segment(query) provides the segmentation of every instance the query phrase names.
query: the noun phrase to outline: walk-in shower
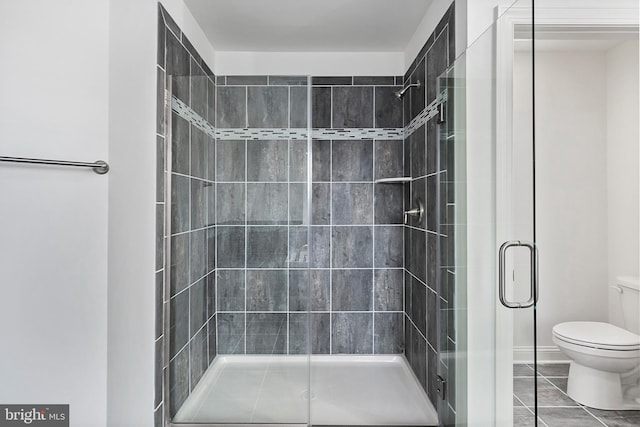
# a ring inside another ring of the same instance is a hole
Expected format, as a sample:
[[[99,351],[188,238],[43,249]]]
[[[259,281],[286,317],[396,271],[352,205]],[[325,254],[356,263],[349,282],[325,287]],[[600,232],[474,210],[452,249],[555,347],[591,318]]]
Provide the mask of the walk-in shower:
[[[439,417],[426,391],[426,348],[424,364],[415,358],[416,373],[404,356],[403,183],[374,183],[377,178],[403,177],[402,127],[375,128],[365,131],[331,126],[349,114],[338,112],[314,129],[307,126],[314,88],[349,103],[349,92],[374,93],[388,106],[379,109],[378,124],[400,124],[402,104],[392,96],[397,82],[392,76],[376,85],[314,85],[309,77],[216,77],[215,125],[205,118],[212,115],[192,91],[181,93],[182,88],[205,87],[213,81],[204,76],[170,77],[167,116],[167,168],[171,167],[166,203],[167,251],[166,292],[172,295],[168,314],[169,397],[175,412],[170,414],[174,423],[274,423],[330,425],[436,425]],[[336,132],[349,133],[350,140],[330,140]],[[372,97],[360,107],[374,111]],[[411,314],[416,320],[427,313],[417,311]],[[427,300],[427,294],[414,298]]]
[[[158,325],[162,392],[155,400],[162,405],[165,424],[424,425],[451,424],[455,418],[455,338],[452,197],[446,173],[452,173],[453,140],[442,120],[447,87],[436,83],[452,59],[452,7],[404,76],[350,76],[214,75],[164,9],[160,8],[159,112],[162,137],[158,149],[160,166],[158,199],[159,249],[164,254],[158,279],[163,286],[163,325]],[[416,202],[423,208],[421,218],[411,214]]]

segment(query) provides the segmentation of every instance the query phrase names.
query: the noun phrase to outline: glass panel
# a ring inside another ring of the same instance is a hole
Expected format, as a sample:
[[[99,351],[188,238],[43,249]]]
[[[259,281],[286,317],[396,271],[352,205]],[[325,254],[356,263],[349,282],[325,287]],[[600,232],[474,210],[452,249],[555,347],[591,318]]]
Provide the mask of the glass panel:
[[[442,290],[438,303],[439,341],[439,369],[443,398],[439,399],[438,413],[441,425],[466,425],[466,365],[464,357],[466,346],[466,278],[465,274],[466,254],[466,232],[465,165],[466,151],[464,133],[464,118],[460,115],[465,104],[465,92],[464,57],[457,60],[438,80],[438,93],[442,111],[438,120],[438,158],[441,181],[438,194],[438,205],[440,210],[439,231],[440,236],[438,251],[440,259],[439,285]]]
[[[535,242],[540,252],[540,302],[537,308],[537,329],[540,419],[547,424],[567,424],[579,418],[582,425],[639,424],[636,412],[640,408],[637,384],[627,379],[640,365],[638,358],[625,367],[604,366],[594,360],[591,349],[598,340],[592,333],[598,327],[619,327],[638,334],[638,291],[620,292],[622,271],[638,276],[638,188],[639,62],[638,29],[639,5],[637,1],[579,2],[556,2],[545,0],[535,0],[535,108],[535,150],[522,151],[523,158],[530,157],[535,161],[532,182],[521,183],[520,188],[533,188],[529,192],[535,203],[527,208],[535,212]],[[517,42],[531,44],[531,34],[516,34]],[[566,341],[576,339],[576,330],[587,345],[574,345]],[[571,324],[577,329],[564,331],[568,322],[601,322]],[[633,315],[625,318],[630,312],[622,306],[633,307]]]
[[[328,78],[320,80],[325,84],[336,83],[334,87],[314,86],[316,132],[313,142],[313,198],[319,202],[313,205],[313,259],[318,263],[319,283],[327,284],[317,290],[326,293],[326,303],[314,309],[312,322],[313,352],[311,364],[311,425],[437,425],[437,414],[428,396],[427,356],[435,353],[435,323],[427,333],[426,245],[427,241],[426,220],[421,227],[415,222],[403,226],[403,194],[412,187],[422,202],[426,201],[425,171],[416,172],[410,185],[404,177],[410,176],[406,138],[402,141],[403,101],[393,94],[402,87],[388,87],[395,81],[393,77],[365,77],[355,86],[344,86],[345,78]],[[418,237],[413,241],[421,250],[408,262],[404,236],[411,233]],[[416,282],[414,311],[406,302],[413,295],[403,287],[412,285],[412,279]],[[424,167],[426,125],[419,132]],[[435,308],[430,314],[436,319],[435,298],[429,298]],[[413,316],[420,329],[410,322],[407,312]],[[427,337],[433,341],[433,348],[427,347]],[[378,128],[373,128],[375,115]]]
[[[453,135],[455,151],[454,213],[455,254],[456,352],[451,352],[446,366],[456,365],[456,424],[464,423],[464,417],[480,425],[524,425],[553,424],[579,419],[586,425],[600,422],[577,404],[603,408],[588,390],[604,390],[603,386],[577,387],[580,368],[570,368],[561,342],[553,336],[553,328],[560,323],[575,320],[601,321],[608,318],[614,325],[637,325],[637,319],[627,324],[614,307],[625,301],[614,288],[609,297],[610,307],[603,303],[607,286],[619,282],[614,271],[637,271],[638,245],[637,217],[638,123],[638,3],[617,1],[594,7],[560,5],[552,1],[536,1],[535,52],[532,34],[532,2],[522,1],[501,12],[498,21],[473,43],[441,80],[441,97],[448,96],[447,107],[454,109],[453,134],[441,127],[441,141]],[[498,249],[504,241],[519,242],[506,251],[504,265],[505,301],[521,308],[507,309],[498,304]],[[529,242],[540,251],[540,304],[522,308],[533,295],[531,250],[521,242]],[[633,392],[622,383],[625,409],[634,409]],[[617,422],[635,422],[628,411],[616,412]],[[625,263],[621,248],[628,248],[636,263]],[[468,305],[458,304],[457,296],[466,293]],[[600,410],[598,415],[611,420],[613,413]],[[451,87],[455,87],[453,108],[450,103]],[[594,393],[608,399],[613,393]],[[459,368],[469,368],[464,377]],[[459,334],[465,324],[467,334]]]
[[[540,383],[536,378],[537,346],[536,300],[537,296],[535,268],[537,248],[535,244],[534,187],[533,76],[533,47],[531,36],[533,18],[532,1],[525,0],[517,2],[499,18],[496,29],[496,222],[497,245],[500,249],[501,258],[498,263],[498,280],[503,288],[499,292],[502,305],[498,306],[496,317],[498,336],[497,357],[497,419],[507,421],[512,415],[514,426],[529,423],[537,424],[538,388]],[[513,412],[501,409],[508,400],[513,406]],[[513,391],[513,396],[505,391]]]
[[[169,124],[171,178],[170,205],[170,235],[171,281],[168,397],[173,423],[240,424],[309,424],[309,346],[311,283],[309,239],[310,230],[308,82],[306,77],[280,77],[269,80],[266,75],[247,78],[192,76],[171,78],[173,90],[168,97],[172,111]]]
[[[503,192],[499,199],[504,201],[504,209],[499,209],[500,231],[504,233],[500,243],[507,241],[520,241],[535,245],[534,149],[534,75],[533,71],[532,16],[531,2],[518,3],[503,16],[498,35],[498,47],[500,56],[498,74],[505,84],[499,93],[501,101],[497,105],[507,111],[498,116],[498,142],[499,156],[498,171],[499,187]],[[513,413],[515,425],[533,421],[537,426],[538,389],[546,385],[537,379],[537,319],[536,302],[526,308],[513,308],[513,380],[514,406]],[[532,270],[531,247],[515,246],[506,251],[504,269],[506,298],[517,306],[533,298],[536,291],[531,285],[536,279]]]
[[[447,311],[448,347],[441,360],[448,375],[449,417],[455,417],[455,425],[529,425],[534,422],[536,409],[535,360],[535,312],[533,307],[505,308],[499,301],[499,247],[506,241],[533,242],[533,119],[532,94],[533,76],[531,40],[516,40],[516,34],[530,34],[532,18],[531,1],[518,1],[509,9],[499,10],[500,18],[478,38],[440,79],[440,96],[445,99],[448,113],[439,133],[441,152],[447,160],[446,183],[440,190],[448,205],[441,225],[443,234],[453,236],[447,262],[449,279],[440,283],[451,287],[449,300],[441,300],[441,327],[445,320],[442,311]],[[514,245],[505,252],[505,303],[520,307],[531,295],[531,257],[529,248]]]

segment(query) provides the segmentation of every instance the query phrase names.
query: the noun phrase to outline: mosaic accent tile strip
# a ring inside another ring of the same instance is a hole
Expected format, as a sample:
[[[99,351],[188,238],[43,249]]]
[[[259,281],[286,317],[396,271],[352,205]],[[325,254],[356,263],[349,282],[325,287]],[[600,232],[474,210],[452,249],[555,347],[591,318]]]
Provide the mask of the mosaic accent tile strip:
[[[208,121],[203,118],[192,109],[186,104],[182,101],[174,96],[172,96],[172,110],[179,116],[198,128],[206,134],[211,137],[215,138],[216,129]]]
[[[308,133],[306,128],[290,128],[272,129],[250,128],[243,128],[241,129],[216,129],[215,134],[215,138],[219,140],[235,140],[239,139],[254,140],[263,140],[286,139],[302,140],[307,138]],[[365,139],[386,140],[396,140],[403,139],[403,128],[391,129],[359,128],[349,129],[336,129],[314,128],[312,134],[312,139],[357,140]]]
[[[308,133],[306,128],[241,128],[217,129],[178,98],[172,96],[172,109],[175,113],[195,126],[211,137],[220,140],[236,140],[240,139],[253,140],[263,140],[286,139],[301,140],[307,138]],[[317,139],[354,140],[366,139],[385,140],[399,140],[404,138],[404,128],[343,128],[339,129],[325,128],[313,128],[312,133],[312,138]]]
[[[403,139],[404,135],[404,128],[390,128],[386,129],[366,128],[342,129],[325,129],[327,128],[318,129],[314,128],[312,131],[312,139],[336,139],[340,140],[357,139],[393,140]]]
[[[215,134],[215,138],[218,140],[285,140],[289,139],[294,140],[301,140],[307,138],[307,130],[303,128],[233,128],[229,129],[216,129]]]
[[[442,93],[430,104],[415,117],[409,124],[405,129],[405,137],[409,137],[413,133],[422,126],[426,124],[430,119],[438,115],[438,105],[446,101],[446,93]]]

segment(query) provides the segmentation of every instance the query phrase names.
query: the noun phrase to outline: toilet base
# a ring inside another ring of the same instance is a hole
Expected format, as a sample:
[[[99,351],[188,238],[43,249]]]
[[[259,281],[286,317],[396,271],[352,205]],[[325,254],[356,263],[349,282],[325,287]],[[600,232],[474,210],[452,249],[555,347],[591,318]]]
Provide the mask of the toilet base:
[[[637,387],[630,389],[622,384],[620,374],[612,373],[594,369],[581,365],[571,360],[568,382],[567,395],[577,402],[581,404],[592,408],[606,410],[640,410],[640,402],[638,402]]]

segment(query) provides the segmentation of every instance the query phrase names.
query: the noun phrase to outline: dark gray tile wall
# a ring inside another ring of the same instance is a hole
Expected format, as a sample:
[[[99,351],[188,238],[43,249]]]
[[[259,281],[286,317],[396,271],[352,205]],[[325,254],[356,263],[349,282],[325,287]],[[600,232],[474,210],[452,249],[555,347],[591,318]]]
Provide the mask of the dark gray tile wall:
[[[311,260],[307,242],[306,212],[307,140],[223,140],[217,142],[216,167],[217,282],[218,353],[223,354],[306,354],[308,340],[306,323],[308,319],[306,312],[309,294],[308,267]],[[307,78],[280,76],[218,76],[216,128],[276,128],[307,127]],[[312,306],[322,310],[323,299],[329,294],[328,283],[318,271],[312,270]],[[328,345],[319,338],[313,347],[321,349]],[[320,328],[327,328],[328,322],[313,322]]]
[[[437,124],[435,117],[404,139],[405,174],[412,177],[412,181],[405,185],[405,210],[417,207],[419,202],[424,206],[425,214],[421,222],[413,217],[404,228],[405,302],[405,353],[414,372],[440,415],[441,424],[448,425],[455,423],[455,393],[452,387],[455,383],[455,334],[453,296],[455,267],[453,263],[453,140],[446,137],[447,126],[452,124]],[[410,89],[404,99],[404,124],[408,124],[428,106],[436,100],[438,88],[438,77],[444,73],[454,59],[454,8],[452,4],[404,76],[404,84],[423,82],[423,87]],[[437,376],[444,377],[449,387],[444,400],[439,399],[435,390]]]
[[[218,141],[216,157],[217,217],[218,349],[220,353],[304,353],[309,342],[314,353],[400,353],[403,347],[402,292],[403,243],[402,222],[402,186],[373,184],[375,179],[403,175],[403,141],[321,140],[313,141],[311,240],[308,244],[306,210],[306,141],[270,140]],[[217,127],[281,128],[306,127],[307,86],[304,78],[270,76],[218,76],[218,96]],[[400,88],[401,77],[366,77],[314,77],[312,91],[314,126],[329,128],[402,126],[402,104],[392,93]],[[358,333],[354,335],[344,319],[353,319]],[[311,321],[312,336],[307,338],[304,323]],[[311,277],[311,297],[309,301],[309,273]],[[271,315],[257,318],[250,313]]]
[[[167,88],[165,76],[171,76],[173,94],[184,102],[203,118],[210,121],[215,117],[215,77],[177,25],[159,3],[158,24],[157,167],[156,204],[157,210],[156,265],[156,371],[155,420],[156,426],[164,425],[164,389],[169,389],[171,417],[192,391],[216,355],[217,347],[215,306],[215,266],[216,230],[213,214],[215,210],[216,149],[214,139],[175,114],[165,118],[164,93]],[[170,289],[165,290],[164,278],[166,258],[163,243],[171,236],[171,260]],[[165,229],[165,185],[171,177],[171,230]],[[164,305],[170,305],[169,335],[164,332]],[[169,359],[163,358],[165,336],[169,336]],[[166,167],[167,147],[171,147],[171,164]],[[170,372],[170,383],[165,385],[163,372]],[[166,138],[166,130],[171,130],[171,144]]]
[[[329,346],[318,346],[331,354],[401,354],[404,347],[403,300],[403,243],[402,220],[403,194],[401,184],[374,184],[375,179],[403,176],[403,142],[383,140],[313,140],[313,194],[312,229],[328,238],[321,266],[326,269],[326,278],[330,280],[328,310]],[[338,128],[402,128],[402,102],[392,94],[400,88],[401,78],[356,76],[352,77],[314,77],[312,91],[313,127]]]

